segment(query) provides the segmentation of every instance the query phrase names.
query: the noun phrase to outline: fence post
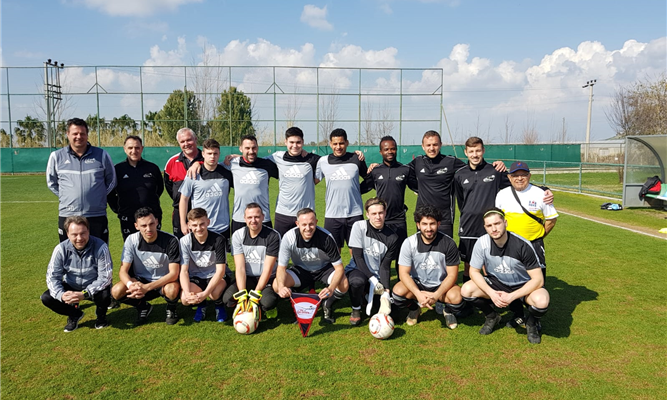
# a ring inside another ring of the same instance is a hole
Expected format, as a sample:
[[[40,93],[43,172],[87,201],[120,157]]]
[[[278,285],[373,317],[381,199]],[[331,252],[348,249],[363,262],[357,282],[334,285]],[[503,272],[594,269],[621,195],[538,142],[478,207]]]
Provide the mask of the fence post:
[[[580,163],[579,172],[579,176],[578,193],[582,194],[582,177],[583,163]]]
[[[546,161],[543,161],[543,180],[542,185],[545,186],[546,186],[546,176],[547,172],[546,167]]]

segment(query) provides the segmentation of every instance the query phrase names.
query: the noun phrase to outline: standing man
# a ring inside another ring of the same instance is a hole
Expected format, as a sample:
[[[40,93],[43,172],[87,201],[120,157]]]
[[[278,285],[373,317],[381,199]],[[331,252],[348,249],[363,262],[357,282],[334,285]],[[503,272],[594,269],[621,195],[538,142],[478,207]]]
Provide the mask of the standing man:
[[[64,229],[69,239],[62,242],[55,247],[47,270],[46,279],[48,290],[42,294],[41,299],[45,306],[57,313],[68,317],[64,332],[70,332],[76,330],[80,321],[85,313],[79,309],[79,303],[83,300],[95,301],[97,318],[95,324],[95,329],[101,329],[108,326],[106,316],[111,297],[110,290],[112,279],[112,261],[107,244],[100,239],[89,235],[88,220],[84,217],[73,216],[65,218]]]
[[[214,139],[207,139],[203,145],[203,151],[204,165],[196,179],[192,179],[187,175],[179,190],[181,194],[179,208],[181,232],[184,236],[190,232],[188,222],[186,218],[188,204],[205,209],[210,222],[209,230],[222,235],[228,240],[230,220],[229,215],[229,187],[234,187],[232,174],[218,163],[220,155],[220,144]]]
[[[172,204],[174,209],[172,213],[173,234],[178,238],[183,236],[179,211],[180,201],[180,194],[179,190],[188,170],[193,163],[198,163],[204,161],[200,151],[197,147],[197,140],[194,131],[189,128],[180,128],[176,135],[177,141],[182,151],[169,159],[165,166],[164,175],[165,187],[167,192],[173,200]],[[190,208],[189,206],[186,213]]]
[[[515,162],[510,166],[509,177],[511,186],[500,191],[496,198],[496,206],[502,210],[507,222],[507,230],[517,234],[531,242],[537,255],[538,261],[542,267],[543,278],[546,279],[546,263],[544,239],[553,229],[557,221],[558,214],[553,205],[544,203],[545,193],[543,189],[530,184],[530,170],[526,162]],[[514,318],[507,323],[508,327],[524,326],[525,322],[525,317],[521,303],[516,300],[509,308],[515,313]]]
[[[365,162],[360,160],[358,154],[346,152],[349,144],[346,131],[339,128],[333,130],[330,135],[330,146],[334,153],[319,159],[315,175],[318,182],[326,177],[325,218],[325,228],[334,238],[340,251],[345,243],[349,241],[350,232],[353,224],[358,221],[363,220],[363,209],[359,178],[365,178],[367,174],[367,167]]]
[[[297,227],[289,231],[282,240],[279,255],[276,276],[273,286],[274,291],[282,298],[290,298],[292,286],[301,288],[314,287],[316,281],[320,281],[326,287],[317,294],[323,301],[324,322],[334,323],[333,305],[334,301],[341,298],[347,291],[349,286],[344,271],[338,245],[331,234],[317,226],[317,218],[314,210],[305,207],[297,213]],[[287,266],[291,258],[293,267],[288,270]]]
[[[385,217],[387,206],[386,202],[382,199],[375,197],[367,200],[365,206],[367,221],[359,221],[354,224],[351,231],[349,244],[356,266],[347,275],[350,287],[350,296],[352,307],[352,312],[350,318],[350,324],[355,326],[361,323],[361,309],[364,295],[368,294],[369,304],[372,304],[373,295],[381,295],[381,306],[379,312],[386,314],[391,313],[390,296],[390,269],[392,261],[397,258],[400,247],[398,240],[398,235],[385,224]],[[370,315],[370,305],[366,313]]]
[[[455,315],[463,306],[460,288],[456,283],[460,260],[458,250],[454,241],[438,230],[441,218],[439,208],[430,205],[418,206],[414,214],[414,219],[417,224],[418,232],[406,239],[402,244],[399,257],[399,269],[400,281],[393,287],[393,294],[394,304],[398,307],[408,307],[409,311],[406,323],[411,326],[416,324],[422,307],[432,308],[438,302],[445,303],[445,322],[449,329],[455,329],[458,325]]]
[[[179,318],[176,311],[180,289],[178,281],[181,256],[178,238],[157,229],[157,221],[149,207],[139,208],[135,214],[135,227],[138,231],[128,237],[124,244],[119,275],[120,281],[113,286],[111,292],[113,297],[120,302],[136,307],[138,314],[136,325],[141,325],[146,323],[153,308],[149,301],[161,296],[167,301],[166,322],[169,325],[177,324]]]
[[[275,277],[275,269],[280,248],[280,236],[277,231],[262,224],[264,217],[261,207],[258,203],[249,203],[245,209],[245,220],[246,226],[235,231],[232,237],[232,254],[234,258],[236,280],[225,293],[223,301],[230,308],[236,307],[238,301],[249,299],[260,306],[262,313],[268,317],[274,317],[277,313],[275,309],[278,297],[271,286]]]
[[[132,135],[125,138],[124,149],[127,156],[126,160],[115,165],[115,170],[117,178],[117,186],[108,194],[108,203],[112,211],[117,214],[120,221],[121,232],[124,240],[131,234],[136,232],[134,224],[134,214],[140,207],[149,207],[154,210],[158,224],[157,228],[161,229],[162,212],[159,198],[164,190],[164,183],[159,166],[142,158],[143,146],[141,138],[137,136]]]
[[[296,225],[296,213],[303,208],[315,209],[315,172],[320,156],[312,153],[303,153],[303,131],[297,127],[289,127],[285,133],[285,144],[288,151],[277,151],[268,156],[267,159],[274,162],[277,166],[279,174],[279,190],[276,204],[274,220],[274,228],[282,237]]]
[[[396,142],[392,136],[384,136],[380,142],[380,153],[383,160],[382,164],[376,164],[372,165],[365,180],[361,184],[361,192],[365,193],[375,188],[377,197],[384,200],[387,203],[385,224],[397,234],[399,247],[407,237],[407,226],[406,217],[407,207],[405,204],[405,188],[411,183],[408,178],[410,174],[410,167],[402,164],[396,161],[397,150],[397,146]],[[418,187],[410,185],[410,189],[416,191]],[[398,273],[398,263],[396,267]],[[398,257],[398,251],[395,256]]]
[[[58,230],[60,243],[68,239],[64,226],[65,219],[70,216],[82,216],[87,217],[90,235],[100,238],[105,242],[109,242],[108,221],[106,213],[107,201],[107,196],[116,185],[116,176],[114,167],[110,157],[107,152],[100,148],[92,146],[88,141],[88,127],[85,121],[79,118],[73,118],[67,121],[67,136],[69,145],[50,154],[46,171],[47,187],[59,198],[59,209]]]
[[[482,310],[486,319],[479,333],[483,335],[489,335],[502,318],[491,306],[502,308],[507,307],[515,301],[525,303],[529,315],[526,324],[528,342],[535,344],[540,343],[539,321],[546,312],[549,305],[549,293],[543,286],[544,282],[535,250],[529,242],[520,236],[507,231],[508,222],[502,210],[495,207],[488,210],[484,215],[484,226],[487,234],[479,238],[474,247],[471,259],[470,280],[463,285],[461,291],[466,301],[470,302]],[[480,270],[485,267],[485,276]]]
[[[201,208],[193,208],[187,215],[190,233],[183,236],[180,240],[180,245],[182,257],[180,274],[181,296],[181,301],[184,306],[198,306],[194,316],[194,322],[200,322],[205,319],[207,306],[207,297],[214,301],[217,322],[223,322],[228,319],[222,298],[223,293],[228,286],[230,280],[227,276],[226,255],[226,240],[223,236],[207,229],[210,222],[205,209]]]
[[[424,205],[432,205],[439,209],[442,215],[439,231],[452,238],[453,234],[453,224],[455,211],[454,194],[454,173],[466,165],[456,157],[441,154],[442,143],[440,135],[437,131],[429,130],[423,136],[422,145],[425,155],[417,157],[410,162],[410,179],[416,182],[418,189],[417,207]],[[499,171],[505,171],[504,164],[500,161],[496,161],[493,165]]]

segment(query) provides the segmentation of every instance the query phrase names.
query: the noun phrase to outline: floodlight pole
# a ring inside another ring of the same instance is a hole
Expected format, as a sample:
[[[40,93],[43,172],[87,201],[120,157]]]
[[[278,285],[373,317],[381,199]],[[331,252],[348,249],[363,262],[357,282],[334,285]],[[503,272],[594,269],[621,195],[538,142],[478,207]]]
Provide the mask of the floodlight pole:
[[[584,162],[588,162],[589,149],[590,143],[590,139],[591,117],[592,112],[593,92],[593,87],[596,83],[596,79],[585,82],[587,83],[581,87],[584,88],[589,87],[589,99],[588,112],[587,125],[586,136],[585,153]]]

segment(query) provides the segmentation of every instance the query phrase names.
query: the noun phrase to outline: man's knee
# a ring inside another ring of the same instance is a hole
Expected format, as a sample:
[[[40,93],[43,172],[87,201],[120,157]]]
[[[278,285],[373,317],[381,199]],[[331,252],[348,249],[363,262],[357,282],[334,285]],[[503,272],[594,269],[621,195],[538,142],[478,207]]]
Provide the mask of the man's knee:
[[[358,270],[354,270],[349,274],[347,278],[348,278],[349,285],[352,289],[363,288],[366,284],[367,280],[365,275],[359,271]]]
[[[538,308],[546,308],[549,306],[550,300],[549,294],[547,290],[543,288],[540,288],[533,292],[528,296],[527,303]]]
[[[55,299],[50,295],[50,291],[48,290],[46,290],[40,297],[41,300],[44,305],[48,307]]]
[[[111,291],[111,295],[115,300],[119,300],[125,296],[127,292],[127,286],[120,281],[119,281],[112,287]]]
[[[478,289],[477,285],[473,282],[475,281],[470,280],[463,284],[463,285],[460,290],[460,295],[464,297],[475,297],[474,294]]]
[[[457,285],[455,285],[447,291],[445,295],[445,302],[453,304],[457,304],[462,302],[461,288]]]
[[[179,297],[180,289],[180,284],[177,282],[170,282],[163,287],[163,292],[166,298],[170,300],[175,300]]]

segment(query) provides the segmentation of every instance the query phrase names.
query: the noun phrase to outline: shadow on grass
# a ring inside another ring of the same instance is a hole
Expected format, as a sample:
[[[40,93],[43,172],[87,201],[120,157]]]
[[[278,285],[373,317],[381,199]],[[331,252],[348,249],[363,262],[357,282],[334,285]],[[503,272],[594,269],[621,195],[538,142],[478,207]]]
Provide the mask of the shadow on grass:
[[[560,338],[569,337],[571,332],[571,327],[573,320],[573,314],[577,306],[582,303],[588,301],[597,301],[598,293],[583,286],[574,286],[554,276],[547,276],[545,286],[550,295],[550,310],[543,319],[543,334],[549,336]]]

